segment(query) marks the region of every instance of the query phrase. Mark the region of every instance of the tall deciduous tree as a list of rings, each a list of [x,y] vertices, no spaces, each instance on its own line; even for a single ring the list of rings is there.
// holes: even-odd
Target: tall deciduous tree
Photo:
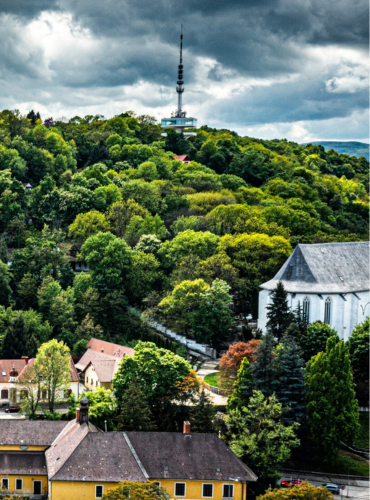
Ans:
[[[265,308],[268,310],[267,315],[268,320],[266,326],[269,331],[279,342],[290,323],[293,321],[294,317],[288,306],[287,293],[282,282],[280,280],[271,295],[271,303]]]
[[[324,351],[326,347],[327,341],[330,337],[334,337],[337,343],[340,340],[335,329],[324,323],[320,321],[316,321],[307,327],[306,331],[303,335],[301,339],[301,346],[303,351],[304,359],[308,361],[315,355],[320,352]]]
[[[8,267],[6,263],[0,261],[0,305],[8,306],[11,297],[12,291],[10,286],[11,276]]]
[[[262,341],[253,339],[246,343],[241,341],[229,346],[228,352],[222,356],[219,364],[220,368],[220,374],[219,378],[221,387],[226,390],[231,390],[238,374],[238,370],[240,369],[242,362],[245,358],[250,362],[255,362],[257,355],[257,350]]]
[[[247,464],[259,478],[259,483],[262,488],[279,477],[277,471],[290,456],[292,449],[298,445],[300,441],[296,438],[295,431],[300,424],[295,423],[289,426],[283,424],[281,420],[284,411],[281,403],[279,403],[275,395],[265,398],[261,391],[254,391],[248,405],[240,410],[230,410],[228,421],[232,431],[232,436],[230,446],[233,452]]]
[[[238,372],[237,379],[234,384],[233,393],[229,397],[227,403],[227,408],[228,412],[235,409],[240,409],[244,406],[247,406],[250,398],[252,394],[253,380],[249,362],[245,356],[242,361],[241,365]]]
[[[39,411],[39,405],[42,395],[42,367],[39,365],[34,366],[28,365],[19,377],[18,380],[19,384],[21,384],[24,396],[21,402],[21,408],[24,413],[29,416],[30,420],[34,418],[38,409]]]
[[[50,412],[54,412],[56,402],[64,397],[64,392],[70,388],[71,374],[71,369],[70,365],[71,361],[69,348],[62,341],[58,342],[55,338],[40,347],[37,354],[34,365],[36,370],[42,370],[43,379],[42,388],[47,391],[48,404]]]
[[[358,431],[359,425],[358,404],[355,398],[354,386],[352,378],[348,348],[343,341],[337,342],[334,336],[327,340],[326,351],[319,353],[311,359],[306,368],[307,374],[306,381],[308,392],[306,397],[308,418],[311,436],[322,456],[328,460],[337,454],[341,441],[352,443]]]

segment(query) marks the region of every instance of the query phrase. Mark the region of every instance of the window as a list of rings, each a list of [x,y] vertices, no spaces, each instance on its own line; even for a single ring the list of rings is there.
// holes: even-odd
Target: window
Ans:
[[[155,485],[159,487],[161,486],[161,482],[157,481],[158,482],[154,482]]]
[[[307,297],[306,296],[303,300],[303,314],[307,322],[311,321],[310,320],[310,299]]]
[[[212,498],[213,496],[213,484],[203,484],[203,489],[202,496],[205,498]]]
[[[332,302],[330,297],[328,297],[325,301],[324,321],[324,323],[330,325],[331,319],[331,304]]]
[[[101,485],[96,485],[95,488],[95,498],[102,498],[103,496],[104,491],[104,487]]]
[[[41,495],[42,493],[42,481],[38,480],[34,480],[33,483],[33,494],[36,495]]]
[[[223,498],[233,498],[234,494],[233,496],[234,490],[234,486],[229,484],[224,484],[223,487]]]
[[[186,484],[184,483],[175,483],[175,497],[185,497],[186,488]]]
[[[9,399],[9,394],[8,389],[2,389],[1,392],[1,399]]]
[[[15,490],[18,491],[24,490],[23,489],[23,480],[18,478],[17,480],[16,478],[15,485]]]
[[[1,485],[3,490],[4,489],[8,490],[9,488],[9,480],[8,478],[3,478],[1,481]]]

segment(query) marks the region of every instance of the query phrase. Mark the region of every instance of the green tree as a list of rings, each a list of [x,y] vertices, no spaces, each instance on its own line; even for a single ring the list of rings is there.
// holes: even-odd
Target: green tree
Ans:
[[[158,485],[157,483],[151,482],[142,483],[126,481],[123,481],[115,487],[111,488],[103,495],[102,500],[168,500],[169,496],[166,490]]]
[[[69,227],[69,236],[73,241],[78,242],[85,242],[87,238],[99,232],[105,232],[109,230],[109,223],[106,219],[104,214],[94,210],[83,214],[79,214],[74,221]]]
[[[145,297],[152,291],[156,282],[158,283],[161,276],[160,268],[160,264],[153,254],[140,251],[133,252],[132,261],[133,264],[128,279],[128,288],[130,296],[130,301],[135,304],[140,304]]]
[[[3,341],[2,350],[1,354],[3,359],[18,359],[25,355],[34,354],[32,353],[28,353],[29,337],[29,333],[24,320],[23,315],[19,315],[19,316],[13,319],[7,330]]]
[[[277,373],[276,358],[275,341],[273,335],[268,332],[263,339],[263,342],[259,346],[257,350],[257,359],[252,365],[252,369],[254,388],[259,391],[261,391],[266,396],[271,396],[276,389],[277,383]]]
[[[252,373],[250,368],[250,364],[246,356],[242,361],[241,365],[238,372],[236,381],[235,381],[232,394],[229,397],[227,403],[227,411],[229,414],[231,410],[240,409],[248,405],[251,394],[252,396],[253,380]]]
[[[81,253],[90,268],[90,272],[96,285],[104,289],[115,288],[122,285],[124,277],[127,276],[132,263],[132,252],[130,248],[124,240],[118,238],[109,232],[105,233],[100,232],[95,235],[89,237],[81,248]]]
[[[356,326],[352,332],[348,340],[348,344],[351,363],[353,370],[354,380],[357,382],[369,382],[369,322],[370,318],[368,316],[363,323]]]
[[[277,368],[277,374],[276,395],[279,401],[285,407],[290,407],[284,416],[284,420],[301,422],[305,416],[305,404],[304,397],[305,393],[304,372],[304,363],[302,351],[294,339],[284,336],[277,352],[276,362]]]
[[[153,418],[152,413],[144,392],[136,382],[132,382],[124,393],[122,398],[120,401],[120,407],[119,412],[116,418],[117,428],[118,431],[153,431],[156,427]]]
[[[280,280],[271,294],[271,303],[267,305],[267,318],[268,318],[266,326],[269,331],[278,341],[280,341],[284,333],[294,318],[288,306],[287,293],[282,282]]]
[[[12,291],[10,285],[11,277],[7,264],[0,261],[0,305],[8,306],[11,297]]]
[[[334,498],[332,493],[322,486],[317,487],[312,485],[305,481],[302,485],[294,485],[291,487],[285,489],[277,488],[273,490],[269,489],[266,493],[258,496],[256,500],[331,500]]]
[[[18,378],[18,383],[21,384],[22,388],[24,391],[24,395],[21,401],[21,410],[32,420],[35,416],[37,411],[40,410],[39,404],[42,396],[42,367],[38,366],[27,366],[25,370],[22,372]]]
[[[179,356],[165,349],[159,348],[153,343],[140,341],[135,347],[135,351],[133,356],[125,356],[121,362],[119,368],[114,377],[113,383],[114,393],[118,400],[121,401],[124,394],[132,383],[139,385],[144,393],[150,405],[163,398],[171,400],[176,398],[179,394],[179,384],[190,371],[190,366],[188,362]]]
[[[197,400],[195,405],[191,409],[190,421],[191,425],[191,431],[197,433],[210,433],[214,432],[214,426],[213,422],[215,418],[216,414],[216,410],[214,406],[209,397],[203,388],[200,392]]]
[[[303,352],[304,358],[307,362],[316,354],[325,350],[327,344],[327,340],[331,337],[334,337],[336,342],[338,342],[339,338],[335,329],[324,323],[320,321],[316,321],[307,327],[306,331],[303,335],[301,339],[301,345]]]
[[[311,437],[320,453],[326,460],[330,460],[337,454],[341,441],[352,443],[358,431],[359,425],[358,405],[355,395],[348,347],[343,341],[337,342],[336,337],[330,337],[327,341],[326,350],[312,357],[306,368],[307,373],[306,382],[308,392],[306,398],[307,405],[308,423]]]
[[[270,483],[272,483],[279,477],[278,470],[289,458],[293,448],[299,445],[299,441],[296,437],[295,432],[300,424],[284,425],[281,420],[284,412],[281,402],[280,404],[274,394],[266,399],[260,391],[253,391],[253,395],[250,400],[248,405],[240,410],[230,410],[228,421],[232,434],[230,445],[231,450],[248,465],[259,478],[259,484],[262,490]]]
[[[42,385],[42,390],[46,390],[49,410],[53,414],[56,402],[64,397],[64,392],[70,388],[71,374],[71,361],[69,348],[62,342],[58,342],[55,338],[46,343],[42,344],[37,353],[34,365],[36,370],[40,371],[42,368],[42,374],[43,378]]]

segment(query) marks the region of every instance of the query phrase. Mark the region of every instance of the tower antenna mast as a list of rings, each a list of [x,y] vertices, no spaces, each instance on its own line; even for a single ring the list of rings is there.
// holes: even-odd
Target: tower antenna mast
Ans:
[[[178,108],[176,113],[176,117],[185,117],[186,115],[182,110],[182,94],[184,91],[183,82],[184,84],[183,75],[183,69],[182,54],[183,32],[183,25],[181,25],[180,46],[180,61],[178,67],[178,77],[176,90],[178,94]]]

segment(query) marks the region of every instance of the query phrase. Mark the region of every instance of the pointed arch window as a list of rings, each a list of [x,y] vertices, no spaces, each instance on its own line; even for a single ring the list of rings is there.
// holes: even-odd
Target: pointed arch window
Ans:
[[[305,297],[303,300],[303,313],[305,320],[306,320],[308,324],[310,320],[310,301],[309,297]]]
[[[331,319],[332,300],[331,299],[329,296],[325,301],[324,319],[324,323],[330,325]]]

